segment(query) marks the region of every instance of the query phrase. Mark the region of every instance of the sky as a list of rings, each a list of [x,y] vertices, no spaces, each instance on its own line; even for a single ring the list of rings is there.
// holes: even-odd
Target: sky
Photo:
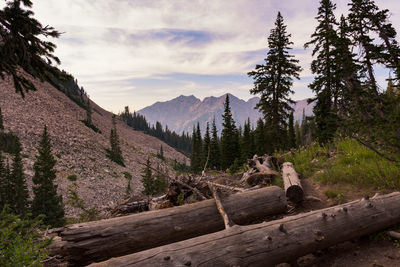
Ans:
[[[316,26],[315,18],[319,0],[156,0],[33,0],[33,10],[37,19],[44,25],[51,25],[62,33],[60,39],[51,39],[57,45],[56,54],[62,62],[60,67],[73,75],[97,104],[110,111],[118,112],[128,105],[131,110],[138,110],[159,101],[166,101],[181,95],[194,95],[201,99],[208,96],[219,96],[229,92],[245,100],[249,99],[253,81],[247,74],[258,64],[262,64],[267,52],[267,38],[274,24],[278,10],[282,13],[288,32],[292,34],[291,39],[294,43],[292,52],[299,61],[303,69],[300,80],[295,82],[293,99],[298,100],[314,96],[307,86],[312,80],[310,65],[312,58],[310,49],[305,50],[303,46],[309,39]],[[391,11],[391,20],[395,26],[400,24],[400,6],[396,0],[377,0],[376,2],[381,9],[386,8]],[[377,68],[376,72],[380,86],[385,87],[388,70]],[[336,0],[337,8],[336,13],[337,17],[347,12],[347,0]]]

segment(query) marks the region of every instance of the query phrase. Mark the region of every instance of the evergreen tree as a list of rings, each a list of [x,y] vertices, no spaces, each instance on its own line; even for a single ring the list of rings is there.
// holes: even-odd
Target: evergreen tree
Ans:
[[[253,154],[252,147],[252,141],[250,125],[250,118],[248,118],[247,122],[244,123],[244,126],[243,135],[241,139],[241,162],[245,164],[246,160],[252,158]]]
[[[154,194],[155,188],[152,174],[151,167],[150,159],[148,157],[146,164],[146,165],[142,173],[142,183],[144,188],[142,192],[144,194],[149,197]]]
[[[314,112],[318,128],[317,137],[320,142],[324,143],[332,140],[337,128],[337,119],[333,104],[333,98],[337,89],[336,87],[338,78],[335,74],[335,45],[337,42],[337,35],[334,27],[337,23],[334,15],[334,11],[336,7],[330,0],[321,0],[316,19],[319,23],[315,31],[311,36],[311,41],[305,44],[306,49],[310,44],[315,46],[312,52],[313,56],[317,55],[317,58],[312,61],[311,68],[312,72],[315,76],[314,80],[309,86],[316,95],[316,104],[314,107]]]
[[[215,119],[214,117],[212,124],[212,137],[210,143],[210,152],[209,165],[212,168],[220,169],[221,168],[220,159],[221,161],[220,151],[220,147],[219,142],[218,133],[216,125]]]
[[[13,156],[12,170],[10,176],[10,184],[12,188],[9,188],[12,190],[10,196],[10,205],[15,214],[25,215],[28,211],[29,205],[28,199],[29,195],[23,171],[23,165],[21,155],[21,145],[18,141],[18,148],[16,152]]]
[[[254,132],[255,146],[255,153],[258,155],[263,155],[266,153],[274,152],[270,149],[271,150],[267,150],[266,143],[267,145],[266,138],[266,137],[264,125],[264,122],[260,117],[257,121],[257,126]]]
[[[4,130],[3,117],[1,107],[0,109],[0,131],[3,130]]]
[[[235,158],[240,156],[240,149],[238,139],[238,135],[234,120],[233,119],[230,107],[229,96],[227,93],[226,98],[224,105],[224,114],[222,115],[223,119],[223,128],[221,138],[221,165],[223,170],[231,166],[234,162]]]
[[[116,126],[115,115],[113,115],[112,118],[112,124],[113,126],[110,133],[110,147],[111,147],[107,152],[107,156],[113,161],[122,166],[125,166],[124,161],[122,154],[122,152],[120,146],[119,136],[118,135]]]
[[[162,144],[160,147],[160,151],[158,155],[158,156],[161,160],[165,160],[164,155],[163,148]]]
[[[191,167],[193,173],[199,173],[202,169],[201,162],[202,164],[202,160],[201,145],[202,147],[200,128],[198,123],[197,126],[197,131],[195,127],[193,127],[192,142]]]
[[[90,125],[92,125],[92,113],[93,113],[89,97],[87,100],[86,116],[86,122]]]
[[[210,150],[211,139],[210,135],[209,122],[207,122],[205,135],[204,136],[202,154],[202,166],[204,167],[207,162],[207,167],[211,166],[210,163],[210,155],[211,151]],[[208,163],[207,161],[208,159]]]
[[[296,121],[295,125],[294,129],[295,127],[295,133],[296,147],[300,147],[302,142],[302,138],[301,134],[300,125],[298,121]]]
[[[10,75],[13,80],[16,92],[24,96],[24,91],[36,90],[35,86],[19,69],[23,70],[35,78],[49,82],[55,86],[59,85],[54,81],[54,77],[59,77],[63,76],[59,70],[51,65],[54,62],[58,64],[60,63],[59,59],[53,54],[56,44],[42,39],[42,37],[47,37],[58,38],[61,34],[51,26],[44,26],[37,20],[33,17],[34,13],[30,9],[32,6],[32,1],[28,0],[6,0],[6,6],[0,10],[0,35],[2,40],[0,43],[0,78],[4,79],[6,75]]]
[[[293,44],[289,39],[291,35],[286,33],[286,26],[279,11],[277,17],[275,24],[275,28],[271,30],[270,36],[268,38],[268,45],[269,49],[264,65],[257,65],[254,71],[247,73],[254,78],[254,88],[249,91],[253,94],[261,94],[261,98],[256,107],[263,113],[266,125],[268,125],[268,135],[271,136],[271,141],[272,150],[278,149],[285,145],[286,140],[284,131],[290,112],[294,109],[289,105],[295,102],[288,96],[293,93],[292,88],[294,78],[299,79],[299,73],[302,69],[298,64],[298,60],[294,59],[294,56],[289,54],[290,47],[289,46]]]
[[[34,165],[35,174],[32,180],[34,184],[33,188],[34,196],[32,203],[32,212],[35,217],[43,213],[46,217],[44,219],[44,223],[53,227],[59,227],[65,225],[65,220],[64,215],[65,215],[63,202],[62,200],[62,196],[57,194],[57,185],[53,184],[56,177],[56,172],[55,167],[56,161],[53,156],[49,136],[47,132],[47,128],[45,125],[38,150],[39,154]]]
[[[370,93],[374,93],[374,96],[378,96],[377,84],[373,67],[374,63],[379,63],[384,64],[389,68],[394,69],[396,74],[396,80],[399,80],[400,70],[400,61],[399,57],[400,53],[400,49],[397,41],[396,40],[396,31],[389,21],[389,10],[379,10],[379,9],[373,0],[352,0],[349,4],[350,8],[350,12],[348,16],[350,25],[351,34],[356,45],[358,45],[361,54],[360,61],[361,71],[364,77],[367,77],[366,83]],[[378,36],[382,41],[382,43],[377,42],[374,35]]]
[[[291,112],[289,118],[288,138],[288,142],[289,148],[295,148],[296,146],[296,139],[294,123],[294,117],[293,112]]]

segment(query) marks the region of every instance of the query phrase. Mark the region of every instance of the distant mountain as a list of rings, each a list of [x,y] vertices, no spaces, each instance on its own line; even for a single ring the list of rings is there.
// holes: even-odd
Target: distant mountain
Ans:
[[[193,126],[199,122],[203,131],[207,121],[211,123],[215,116],[217,127],[220,133],[222,126],[222,116],[224,109],[226,94],[219,97],[207,97],[202,101],[193,95],[187,96],[182,95],[169,101],[159,102],[138,111],[138,113],[143,114],[151,124],[155,124],[158,120],[163,126],[168,125],[168,128],[178,133],[185,131],[191,133]],[[234,119],[238,126],[243,124],[250,117],[251,124],[255,126],[258,118],[262,117],[261,113],[254,108],[261,98],[255,96],[247,101],[242,100],[231,94],[229,94],[231,109]],[[296,101],[294,116],[296,120],[301,120],[303,109],[306,115],[312,115],[313,103],[307,105],[307,99]]]

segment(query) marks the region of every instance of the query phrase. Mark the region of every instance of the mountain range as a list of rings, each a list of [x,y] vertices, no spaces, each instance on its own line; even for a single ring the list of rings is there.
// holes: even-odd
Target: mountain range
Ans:
[[[219,97],[207,97],[201,100],[192,95],[188,96],[181,95],[171,100],[163,102],[157,102],[152,105],[137,111],[146,117],[150,124],[154,124],[158,121],[164,126],[168,126],[169,129],[178,133],[187,132],[191,133],[194,125],[199,123],[203,132],[207,122],[211,122],[215,117],[217,128],[221,133],[222,127],[222,115],[224,111],[224,103],[226,98],[226,94]],[[251,98],[247,101],[241,99],[229,93],[231,111],[234,119],[238,126],[243,124],[249,118],[252,125],[255,127],[257,120],[263,116],[259,111],[255,109],[256,104],[260,101],[260,97],[255,97]],[[314,104],[307,104],[307,99],[296,101],[294,108],[294,116],[295,120],[301,120],[303,111],[303,108],[307,116],[311,115]]]

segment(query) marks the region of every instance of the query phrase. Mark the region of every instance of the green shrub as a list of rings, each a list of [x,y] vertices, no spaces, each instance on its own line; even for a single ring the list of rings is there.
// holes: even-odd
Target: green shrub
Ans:
[[[42,224],[41,218],[32,219],[29,215],[22,219],[15,215],[10,214],[8,209],[6,207],[0,214],[0,266],[8,267],[21,266],[43,266],[40,262],[47,257],[47,253],[45,247],[50,244],[51,240],[42,240],[38,231]]]
[[[128,172],[124,171],[126,172],[123,172],[125,178],[129,180],[132,179],[132,174]]]
[[[77,179],[77,175],[73,174],[70,175],[66,178],[71,181],[76,181]]]

